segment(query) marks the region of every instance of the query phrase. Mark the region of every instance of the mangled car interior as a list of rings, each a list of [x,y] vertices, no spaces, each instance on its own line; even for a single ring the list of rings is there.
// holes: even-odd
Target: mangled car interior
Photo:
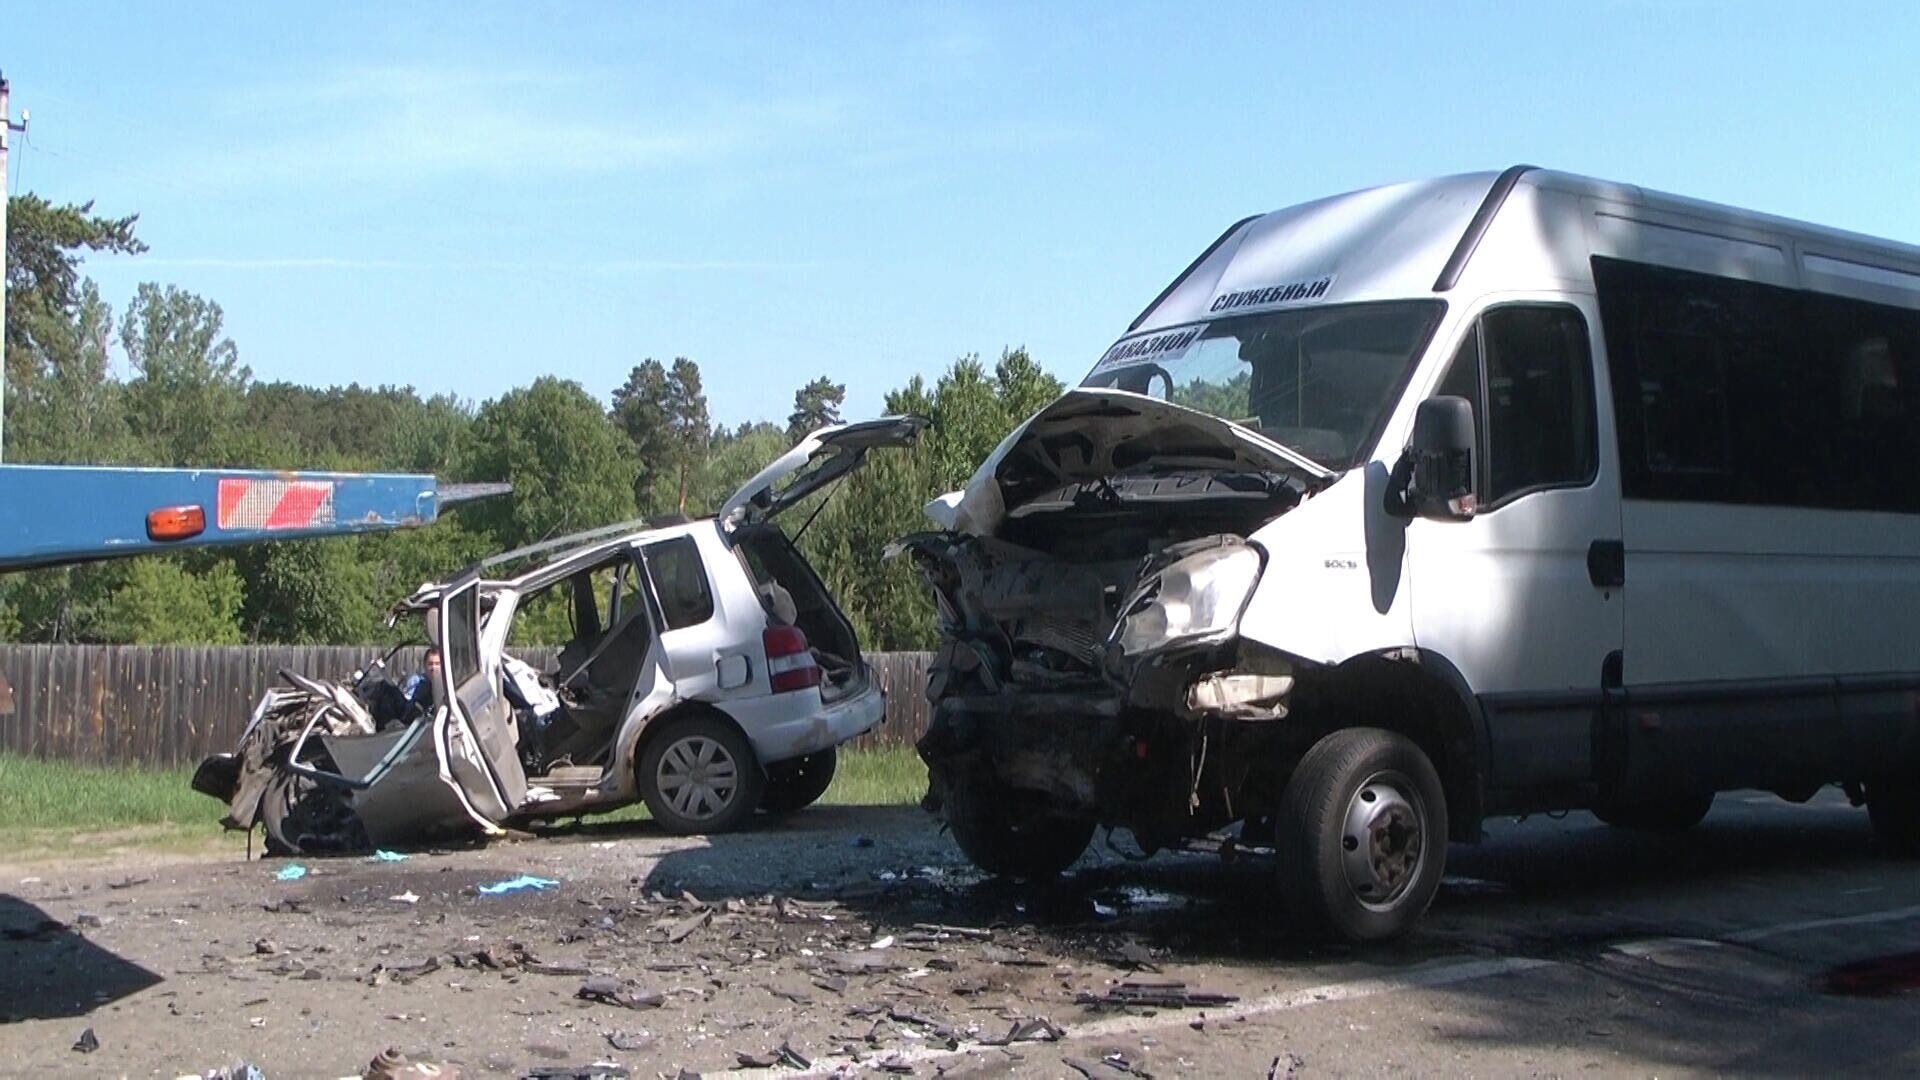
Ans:
[[[654,529],[614,528],[510,579],[482,578],[482,571],[556,546],[553,542],[499,556],[445,583],[424,586],[394,607],[389,624],[414,623],[443,660],[426,696],[408,693],[381,661],[341,683],[290,672],[261,700],[235,752],[207,759],[194,787],[229,804],[228,828],[264,827],[271,851],[335,851],[475,832],[497,834],[505,823],[598,812],[643,799],[660,826],[682,833],[725,831],[763,812],[797,811],[821,797],[833,775],[835,747],[879,723],[885,706],[848,619],[773,516],[854,469],[869,449],[910,443],[926,422],[909,416],[821,430],[760,473],[713,518]],[[540,643],[557,641],[550,660],[537,667],[526,660]]]

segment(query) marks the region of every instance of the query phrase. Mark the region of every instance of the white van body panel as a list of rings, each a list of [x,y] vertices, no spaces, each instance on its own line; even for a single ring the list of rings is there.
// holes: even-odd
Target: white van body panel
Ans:
[[[1266,551],[1266,567],[1241,619],[1241,636],[1307,660],[1331,665],[1372,652],[1414,645],[1402,523],[1390,519],[1380,510],[1387,477],[1387,467],[1376,463],[1349,473],[1301,505],[1253,533],[1249,539]]]

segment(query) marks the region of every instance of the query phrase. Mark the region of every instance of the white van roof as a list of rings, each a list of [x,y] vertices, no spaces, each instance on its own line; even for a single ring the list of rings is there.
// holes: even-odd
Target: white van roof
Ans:
[[[1572,174],[1517,165],[1503,172],[1482,172],[1386,185],[1309,202],[1237,221],[1144,311],[1128,332],[1160,329],[1230,314],[1308,302],[1327,303],[1446,294],[1462,281],[1482,288],[1537,287],[1550,281],[1589,289],[1588,256],[1605,254],[1920,307],[1920,247]]]

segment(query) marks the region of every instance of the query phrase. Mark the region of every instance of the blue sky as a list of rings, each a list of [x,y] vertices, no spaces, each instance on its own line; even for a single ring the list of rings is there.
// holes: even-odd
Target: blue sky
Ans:
[[[40,4],[0,0],[0,65],[33,123],[14,151],[9,187],[140,216],[147,256],[93,261],[89,271],[118,310],[141,280],[173,283],[221,302],[231,335],[258,379],[405,385],[482,400],[545,373],[575,379],[603,399],[638,359],[689,356],[701,365],[716,420],[785,419],[796,387],[819,373],[849,384],[848,416],[877,413],[884,391],[969,353],[1023,344],[1062,378],[1075,379],[1158,290],[1233,219],[1377,182],[1533,162],[1920,243],[1920,4],[1617,3],[1408,5],[932,4]]]

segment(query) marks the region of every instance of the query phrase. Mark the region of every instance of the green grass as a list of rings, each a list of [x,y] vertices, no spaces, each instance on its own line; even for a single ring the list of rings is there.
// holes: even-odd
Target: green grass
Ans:
[[[132,849],[151,851],[197,850],[220,844],[224,832],[217,823],[223,809],[213,800],[189,789],[190,770],[97,767],[0,754],[0,860],[39,861],[47,859],[106,857]]]
[[[215,824],[222,812],[218,802],[189,788],[190,768],[154,769],[93,767],[0,754],[0,832],[27,829],[103,830],[162,824]]]
[[[833,783],[821,801],[828,805],[867,806],[917,805],[926,792],[928,783],[926,766],[909,746],[878,750],[843,749],[839,756]]]
[[[60,856],[133,847],[178,849],[216,842],[223,833],[217,822],[225,808],[189,787],[190,769],[105,768],[0,754],[0,858]],[[845,806],[916,805],[927,789],[926,767],[909,747],[878,750],[842,749],[835,777],[821,803]],[[645,807],[637,804],[593,820],[604,822],[646,819]]]

